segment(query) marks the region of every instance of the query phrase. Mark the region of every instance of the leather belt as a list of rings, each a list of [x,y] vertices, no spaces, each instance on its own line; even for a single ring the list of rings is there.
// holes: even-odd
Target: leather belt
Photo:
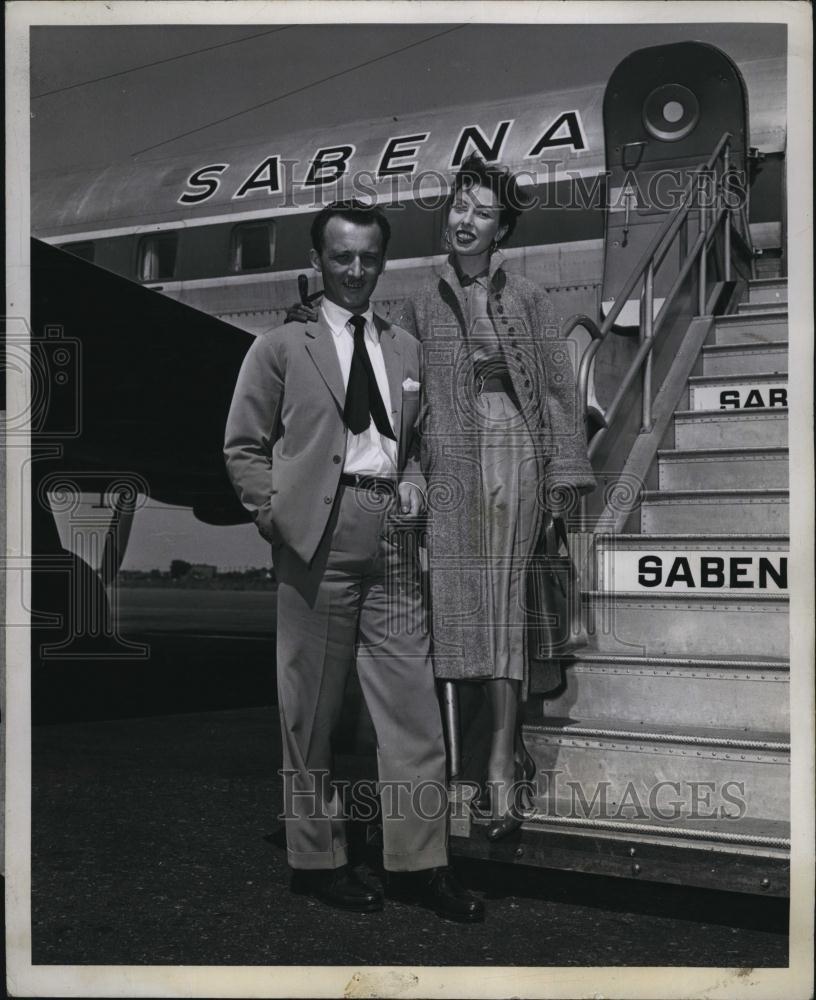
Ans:
[[[339,484],[358,489],[372,490],[378,492],[396,494],[397,485],[394,479],[356,473],[341,473]]]

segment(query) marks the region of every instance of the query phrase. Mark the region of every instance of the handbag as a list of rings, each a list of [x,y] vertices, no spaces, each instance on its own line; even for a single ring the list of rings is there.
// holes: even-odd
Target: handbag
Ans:
[[[528,577],[528,635],[530,658],[537,661],[558,660],[572,656],[577,649],[587,645],[588,637],[581,611],[580,579],[570,551],[568,535],[564,519],[548,512],[544,516],[544,522],[538,546],[532,557]]]

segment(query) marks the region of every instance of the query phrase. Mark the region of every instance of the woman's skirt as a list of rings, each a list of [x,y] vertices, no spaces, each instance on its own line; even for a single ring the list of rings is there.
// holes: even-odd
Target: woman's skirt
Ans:
[[[527,567],[536,545],[539,525],[537,455],[532,439],[511,398],[503,391],[482,392],[476,399],[480,446],[480,475],[482,492],[485,614],[494,677],[524,681],[527,656]]]

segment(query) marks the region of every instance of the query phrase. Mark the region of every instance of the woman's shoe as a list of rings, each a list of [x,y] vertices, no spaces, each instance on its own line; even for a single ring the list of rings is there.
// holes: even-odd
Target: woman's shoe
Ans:
[[[495,820],[488,828],[486,835],[488,839],[493,842],[499,841],[520,828],[523,822],[522,810],[531,806],[531,800],[529,784],[535,774],[535,764],[525,749],[525,757],[523,762],[516,761],[514,768],[514,777],[513,800],[507,813]],[[532,773],[529,769],[532,764]]]
[[[471,807],[481,813],[491,814],[492,810],[492,802],[491,787],[486,777],[483,782],[479,785],[477,793],[471,801]]]
[[[471,800],[471,807],[481,813],[492,813],[492,805],[491,786],[486,776],[480,785],[477,793]],[[521,754],[515,756],[514,761],[517,770],[521,766],[523,779],[528,782],[532,782],[536,775],[536,764],[522,742]]]
[[[490,825],[486,833],[487,839],[495,843],[521,828],[524,819],[516,812],[514,806],[505,816]]]
[[[536,765],[534,760],[529,753],[522,741],[522,768],[524,780],[531,783],[535,779],[536,773]]]

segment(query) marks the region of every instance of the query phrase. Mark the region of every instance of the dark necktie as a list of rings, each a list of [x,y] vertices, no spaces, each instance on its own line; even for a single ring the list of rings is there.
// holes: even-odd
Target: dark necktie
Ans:
[[[354,345],[344,407],[344,421],[353,434],[360,434],[369,427],[372,415],[377,429],[382,436],[395,440],[366,347],[364,340],[365,320],[363,316],[355,315],[348,321],[353,328]]]

